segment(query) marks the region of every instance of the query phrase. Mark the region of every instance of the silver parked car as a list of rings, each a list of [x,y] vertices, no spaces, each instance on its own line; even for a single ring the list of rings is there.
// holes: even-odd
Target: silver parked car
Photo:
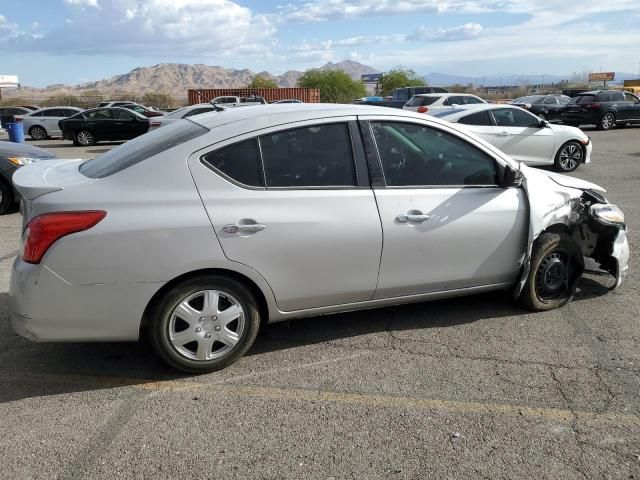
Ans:
[[[57,107],[49,107],[40,109],[21,116],[25,135],[29,135],[34,140],[44,140],[50,137],[58,137],[63,136],[58,124],[60,120],[73,116],[83,111],[83,109],[74,107],[63,106]]]
[[[23,197],[24,251],[14,262],[10,291],[10,306],[13,328],[33,341],[134,341],[148,335],[160,357],[173,366],[187,372],[211,371],[230,365],[249,349],[262,323],[510,288],[524,306],[536,311],[558,308],[570,300],[585,266],[598,267],[612,274],[618,287],[626,271],[629,252],[623,213],[604,198],[602,189],[594,184],[521,165],[481,139],[439,119],[409,112],[369,106],[304,104],[228,109],[179,121],[132,140],[92,160],[39,162],[16,171],[13,181]]]

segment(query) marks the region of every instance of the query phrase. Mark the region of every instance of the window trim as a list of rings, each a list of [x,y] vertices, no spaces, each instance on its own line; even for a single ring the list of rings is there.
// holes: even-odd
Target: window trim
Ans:
[[[310,190],[348,190],[371,189],[371,183],[365,157],[365,149],[357,125],[357,121],[351,116],[345,117],[327,117],[287,123],[251,131],[232,137],[226,138],[207,147],[204,153],[197,154],[198,162],[234,185],[243,189],[259,191],[268,190],[276,191],[295,190],[299,191]],[[259,138],[285,131],[331,124],[343,124],[347,126],[351,145],[353,170],[355,177],[355,185],[317,186],[298,186],[268,187],[266,179],[266,173],[261,143]],[[261,175],[264,186],[259,187],[244,184],[230,177],[204,161],[204,157],[212,152],[252,139],[257,141]]]
[[[373,149],[376,159],[376,165],[372,168],[379,169],[381,176],[381,184],[372,185],[372,189],[411,190],[454,189],[456,190],[474,188],[495,188],[504,189],[506,188],[498,183],[491,185],[485,185],[481,184],[473,185],[411,185],[399,186],[387,185],[381,158],[372,128],[372,122],[383,122],[406,123],[414,125],[419,125],[437,130],[460,139],[461,140],[470,143],[467,139],[462,138],[461,136],[435,125],[428,123],[417,122],[403,117],[390,117],[386,118],[382,117],[375,117],[362,121],[367,132],[373,144],[368,147]],[[477,149],[491,159],[494,163],[497,178],[502,178],[505,167],[493,154],[471,143],[472,147]],[[365,146],[369,142],[365,142]]]

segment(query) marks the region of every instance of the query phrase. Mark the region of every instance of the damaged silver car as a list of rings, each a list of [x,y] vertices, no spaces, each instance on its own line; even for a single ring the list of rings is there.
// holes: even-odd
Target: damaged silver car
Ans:
[[[477,137],[441,120],[405,111],[368,106],[303,104],[225,109],[179,121],[128,142],[90,161],[53,161],[24,167],[13,178],[22,198],[24,252],[14,261],[9,304],[14,330],[33,341],[134,341],[147,335],[162,359],[186,373],[218,370],[236,361],[250,348],[262,324],[295,318],[464,295],[494,290],[511,290],[522,305],[536,311],[558,308],[570,300],[585,266],[611,273],[615,289],[626,273],[629,253],[623,212],[606,201],[602,188],[583,181],[526,167]]]

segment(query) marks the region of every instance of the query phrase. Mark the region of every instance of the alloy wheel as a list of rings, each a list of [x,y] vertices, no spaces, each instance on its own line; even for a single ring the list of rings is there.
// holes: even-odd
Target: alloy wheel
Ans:
[[[561,152],[559,157],[559,161],[561,168],[565,171],[572,171],[576,169],[582,161],[583,157],[583,151],[578,145],[574,144],[569,144],[563,148]]]
[[[203,290],[190,295],[181,301],[173,310],[168,325],[170,343],[177,352],[190,360],[207,361],[222,357],[234,349],[241,338],[245,328],[245,313],[239,301],[228,293],[218,290]]]
[[[614,122],[614,118],[612,114],[608,113],[603,116],[601,121],[601,125],[604,130],[608,130],[609,129],[613,126]]]
[[[90,146],[93,142],[93,137],[91,133],[86,131],[82,131],[78,133],[77,138],[78,143],[85,146]]]
[[[37,126],[32,128],[30,132],[30,136],[35,140],[42,140],[46,139],[47,134],[44,128]]]

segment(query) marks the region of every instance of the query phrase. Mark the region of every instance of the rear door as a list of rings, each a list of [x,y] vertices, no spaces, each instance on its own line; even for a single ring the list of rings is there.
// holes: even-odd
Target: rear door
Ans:
[[[327,119],[290,124],[234,137],[191,155],[189,165],[204,204],[226,256],[231,260],[247,265],[264,277],[272,289],[279,309],[289,311],[370,300],[375,291],[382,244],[382,230],[374,196],[369,184],[362,146],[354,116],[333,120]]]
[[[113,111],[118,136],[113,138],[115,139],[126,140],[134,138],[145,133],[149,130],[149,120],[145,118],[141,118],[133,113],[123,108],[118,108]]]
[[[555,149],[555,137],[551,128],[541,127],[540,118],[518,107],[500,108],[491,110],[496,126],[496,141],[492,143],[516,160],[534,164],[546,164],[553,163],[553,153]]]
[[[380,116],[362,124],[363,134],[372,136],[373,156],[378,158],[383,176],[374,188],[384,233],[384,243],[376,299],[492,285],[514,282],[518,275],[528,233],[527,203],[523,190],[519,188],[503,188],[498,185],[498,165],[492,156],[447,129],[405,120],[386,119]]]
[[[110,108],[101,108],[87,113],[84,117],[85,119],[84,123],[87,129],[91,130],[99,141],[103,139],[108,140],[117,139],[117,128],[113,114],[113,110]]]
[[[61,134],[60,127],[59,129],[58,123],[61,119],[65,118],[69,115],[64,115],[63,109],[53,108],[47,110],[43,112],[42,123],[49,135],[57,136]]]

